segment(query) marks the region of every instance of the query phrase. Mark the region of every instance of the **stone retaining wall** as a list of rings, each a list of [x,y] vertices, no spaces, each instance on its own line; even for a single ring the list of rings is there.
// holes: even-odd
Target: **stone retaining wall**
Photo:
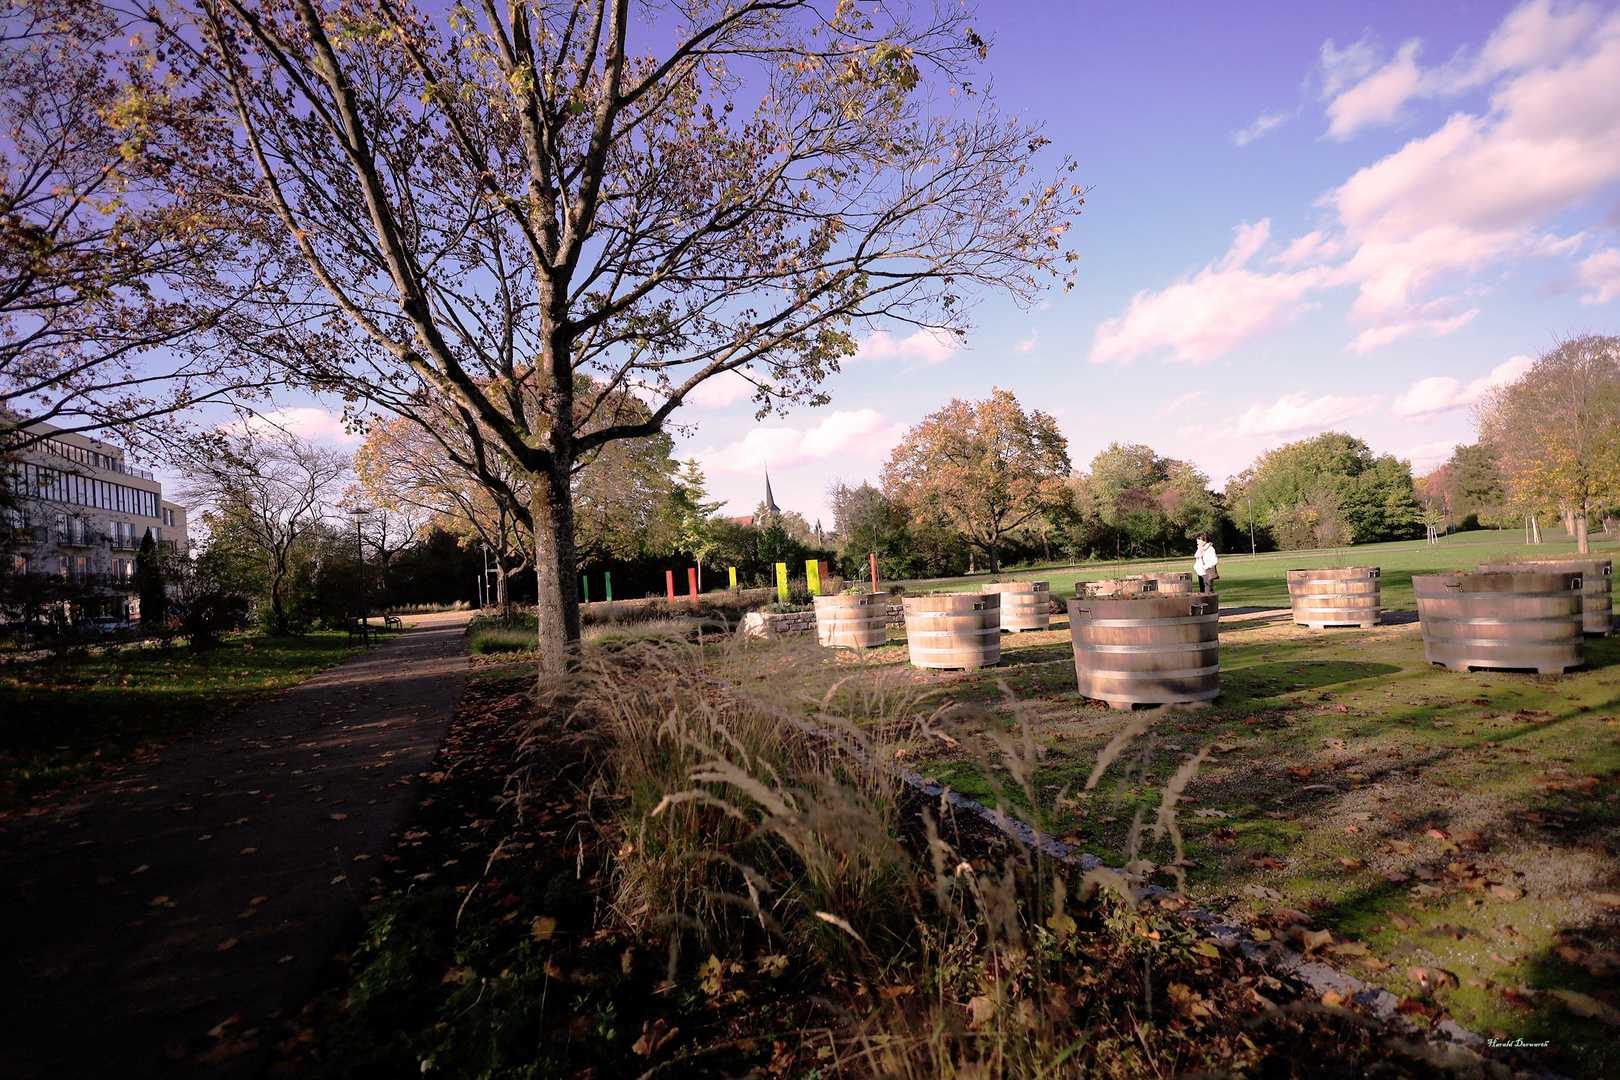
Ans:
[[[738,629],[739,634],[746,637],[780,637],[813,635],[816,627],[815,611],[810,611],[775,614],[760,612],[752,612],[745,615]]]

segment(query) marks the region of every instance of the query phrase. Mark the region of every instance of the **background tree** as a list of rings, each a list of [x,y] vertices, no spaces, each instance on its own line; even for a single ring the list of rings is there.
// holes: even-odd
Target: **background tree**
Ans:
[[[1409,539],[1423,536],[1422,509],[1418,501],[1409,463],[1390,455],[1375,456],[1365,442],[1342,432],[1327,432],[1315,437],[1287,444],[1262,454],[1250,467],[1229,482],[1226,493],[1228,504],[1235,506],[1252,496],[1256,523],[1265,526],[1279,546],[1286,549]]]
[[[164,561],[152,531],[148,528],[141,542],[135,561],[134,584],[139,601],[141,626],[146,629],[162,628],[166,625],[168,604]]]
[[[1037,410],[1026,413],[1011,392],[995,389],[987,400],[973,404],[956,399],[909,430],[883,469],[884,491],[922,515],[950,521],[967,536],[968,542],[986,554],[992,574],[1000,571],[999,551],[1003,536],[1064,504],[1069,496],[1065,481],[1070,470],[1066,441],[1052,416]]]
[[[231,557],[241,560],[258,576],[269,613],[267,627],[278,634],[289,632],[287,600],[294,573],[298,570],[298,547],[320,535],[324,519],[349,468],[349,457],[279,430],[247,430],[219,437],[211,452],[199,454],[187,463],[188,481],[183,494],[193,505],[207,505],[200,519],[207,531],[209,552],[217,561]]]
[[[233,184],[251,175],[214,133],[214,101],[167,67],[163,51],[99,0],[0,0],[0,446],[22,447],[47,436],[19,429],[25,419],[79,432],[116,426],[115,437],[139,446],[169,429],[175,412],[201,401],[261,392],[268,375],[233,343],[251,332],[236,304],[243,293],[269,284],[235,236],[235,217],[179,178],[179,161]],[[159,348],[185,338],[185,347]]]
[[[1461,528],[1484,526],[1502,528],[1513,524],[1497,453],[1489,444],[1481,442],[1470,445],[1458,445],[1445,467],[1447,476],[1446,497],[1449,510],[1461,520]]]
[[[705,477],[695,458],[689,458],[678,472],[672,495],[673,510],[677,520],[677,541],[680,551],[687,553],[694,559],[698,577],[698,587],[701,592],[703,563],[714,551],[717,544],[713,519],[715,512],[724,505],[724,500],[709,500]]]
[[[1524,513],[1551,511],[1569,516],[1580,554],[1589,553],[1588,522],[1591,514],[1620,495],[1620,338],[1585,334],[1562,342],[1541,356],[1522,378],[1493,392],[1477,415],[1482,439],[1497,456],[1510,502]]]
[[[577,461],[614,441],[654,435],[703,380],[734,370],[755,381],[760,406],[827,399],[818,384],[856,349],[854,331],[878,320],[965,331],[967,289],[986,285],[1025,299],[1066,259],[1059,241],[1082,200],[1066,162],[1042,180],[1030,172],[1043,138],[1027,124],[1001,120],[965,77],[987,50],[962,6],[861,8],[841,0],[763,0],[687,4],[633,18],[628,0],[484,4],[439,18],[387,1],[174,0],[163,15],[166,46],[193,62],[190,78],[228,99],[261,181],[241,190],[200,173],[191,181],[267,216],[306,286],[264,296],[280,361],[300,379],[349,394],[359,405],[414,416],[424,408],[456,410],[509,455],[528,480],[536,542],[542,663],[557,669],[578,633],[573,475]],[[649,402],[645,416],[624,409],[629,389]],[[594,390],[579,392],[578,373],[592,373]]]

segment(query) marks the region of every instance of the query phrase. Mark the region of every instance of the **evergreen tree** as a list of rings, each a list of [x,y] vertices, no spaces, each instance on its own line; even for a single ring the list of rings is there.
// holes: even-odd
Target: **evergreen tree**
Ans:
[[[135,562],[134,582],[139,600],[141,625],[146,629],[161,628],[166,621],[168,601],[161,556],[153,532],[148,528],[140,545]]]

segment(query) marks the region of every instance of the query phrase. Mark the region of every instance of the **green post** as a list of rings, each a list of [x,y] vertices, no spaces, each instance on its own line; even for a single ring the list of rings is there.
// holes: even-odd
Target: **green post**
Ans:
[[[780,562],[776,564],[777,584],[779,601],[783,603],[788,602],[789,596],[787,564]]]
[[[610,572],[604,572],[604,587],[609,616],[611,617],[611,607],[613,596]]]
[[[581,575],[581,589],[582,603],[586,605],[590,604],[589,588],[587,575]]]
[[[729,586],[734,591],[738,588],[737,573],[737,568],[733,566],[729,568]]]
[[[812,596],[820,596],[820,581],[819,566],[817,560],[806,560],[807,587]]]

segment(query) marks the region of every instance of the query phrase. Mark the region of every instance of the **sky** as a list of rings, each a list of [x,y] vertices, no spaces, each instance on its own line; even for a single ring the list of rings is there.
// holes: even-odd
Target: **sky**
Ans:
[[[993,42],[985,67],[1001,110],[1044,125],[1047,161],[1070,156],[1090,194],[1068,237],[1081,258],[1076,284],[1025,309],[995,295],[980,298],[966,344],[956,349],[924,331],[874,332],[825,387],[832,403],[757,420],[741,383],[711,382],[681,412],[678,457],[696,456],[726,514],[749,514],[762,497],[767,466],[777,503],[831,527],[828,485],[874,480],[905,429],[954,398],[981,400],[998,386],[1057,418],[1077,469],[1112,442],[1135,442],[1200,466],[1217,489],[1267,449],[1328,430],[1346,431],[1426,472],[1474,437],[1470,407],[1565,335],[1620,332],[1620,11],[1616,3],[1242,3],[1029,3],[983,3],[974,27]],[[286,417],[297,430],[343,442],[332,415],[313,406]]]

